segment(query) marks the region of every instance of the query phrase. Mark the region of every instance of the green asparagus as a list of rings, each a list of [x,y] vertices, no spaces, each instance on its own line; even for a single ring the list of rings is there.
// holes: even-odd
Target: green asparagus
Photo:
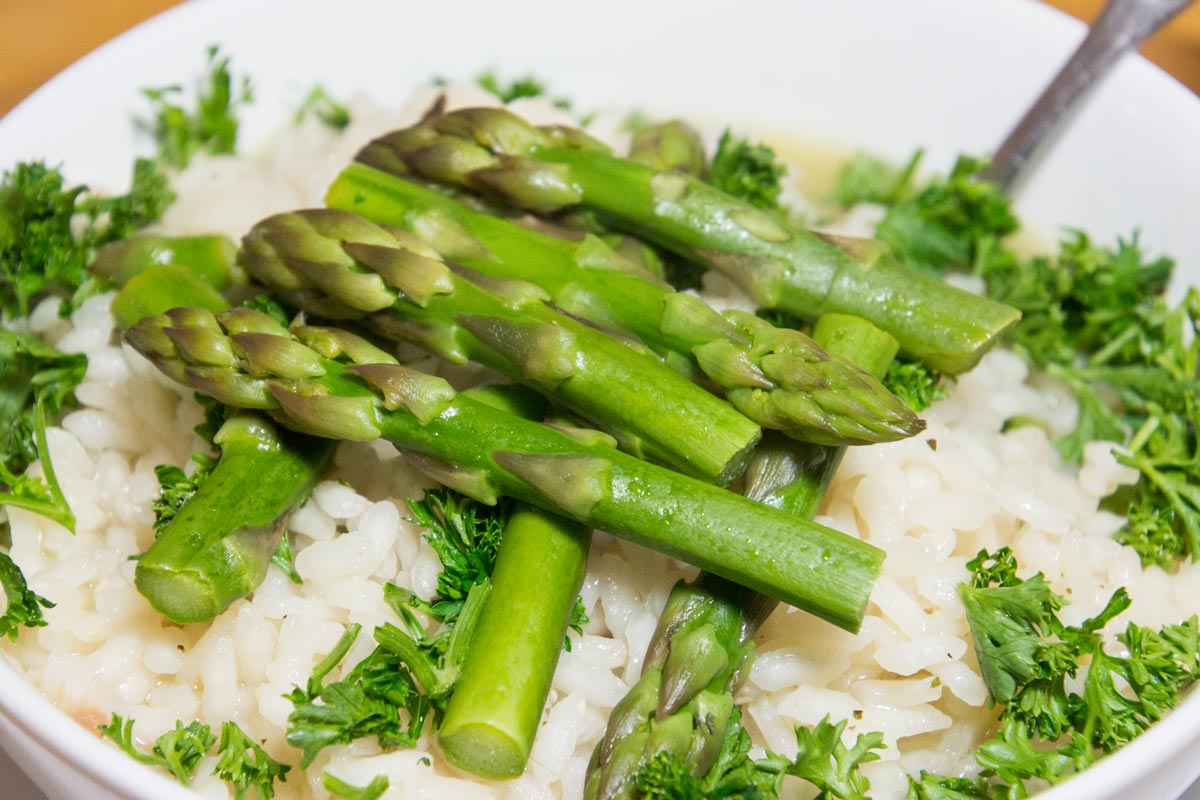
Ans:
[[[457,683],[447,705],[437,739],[446,758],[457,767],[490,779],[516,778],[524,771],[547,697],[571,613],[584,576],[591,531],[540,510],[519,507],[508,520],[492,577],[492,586]]]
[[[663,750],[681,758],[698,775],[704,774],[714,762],[733,711],[733,693],[748,672],[753,655],[753,635],[776,605],[769,597],[704,572],[692,583],[679,582],[669,597],[647,655],[642,678],[612,712],[605,735],[593,755],[586,794],[589,800],[633,797],[638,770]],[[813,516],[845,448],[815,446],[777,437],[764,437],[744,480],[744,495],[802,519]],[[823,346],[877,374],[884,373],[898,349],[894,338],[857,318],[829,314],[818,322],[813,335]]]
[[[118,326],[124,328],[130,327],[142,318],[177,306],[181,303],[205,308],[215,313],[228,308],[230,304],[221,293],[209,283],[196,275],[187,267],[173,264],[152,267],[132,275],[113,299],[112,313]]]
[[[605,147],[576,129],[533,126],[504,109],[463,109],[429,118],[411,128],[385,135],[361,150],[358,161],[385,171],[467,188],[533,213],[551,215],[565,211],[590,210],[603,225],[638,235],[731,277],[760,305],[812,319],[831,312],[859,315],[894,336],[906,353],[952,375],[970,369],[1019,317],[1017,310],[906,270],[882,251],[855,254],[820,236],[790,225],[695,178],[675,172],[656,172],[653,168],[611,156]]]
[[[324,318],[358,320],[383,336],[410,340],[457,364],[473,359],[537,390],[613,434],[627,451],[661,462],[705,480],[727,483],[743,470],[760,428],[717,398],[672,371],[655,358],[549,307],[545,292],[528,283],[494,279],[463,269],[454,269],[435,258],[409,234],[384,228],[347,211],[320,209],[276,215],[257,224],[245,238],[239,258],[249,273],[297,307]]]
[[[793,437],[823,444],[862,444],[893,440],[914,434],[924,426],[920,419],[873,377],[843,359],[831,357],[810,338],[798,332],[775,327],[751,315],[732,311],[723,317],[695,295],[678,292],[617,253],[593,235],[577,243],[527,229],[508,220],[476,211],[438,192],[357,163],[342,171],[325,198],[330,206],[362,214],[375,222],[407,229],[444,257],[491,277],[530,281],[546,291],[558,307],[595,324],[637,338],[682,374],[710,381],[721,387],[732,405],[761,426],[783,430]]]
[[[241,414],[231,417],[219,431],[214,442],[221,450],[218,463],[137,562],[134,584],[156,609],[174,622],[189,623],[211,620],[231,603],[253,591],[262,581],[292,513],[306,498],[329,464],[333,446],[327,441],[280,431],[257,414]]]
[[[660,172],[676,170],[690,175],[703,176],[707,168],[703,147],[697,132],[681,120],[669,120],[664,122],[648,125],[635,131],[630,145],[629,160]]]
[[[233,602],[257,588],[285,534],[286,523],[330,465],[334,443],[279,431],[260,415],[239,414],[226,421],[212,441],[220,450],[220,457],[169,520],[161,523],[155,543],[138,559],[134,583],[155,609],[176,623],[208,622]],[[230,285],[231,244],[222,237],[198,237],[181,241],[156,237],[128,246],[101,248],[103,269],[111,279],[124,283],[113,300],[113,312],[120,326],[129,327],[142,317],[163,312],[181,303],[196,304],[216,313],[230,306],[215,287]],[[174,260],[187,256],[187,267]]]
[[[439,541],[471,539],[453,531],[475,529],[474,501],[455,503],[428,494],[420,504],[410,504],[418,522],[445,533],[429,540],[444,564],[438,583],[440,600],[432,605],[433,612],[448,621],[469,595],[468,584],[490,579],[491,588],[462,663],[460,674],[441,717],[438,741],[446,758],[457,767],[493,780],[518,777],[525,769],[584,574],[591,531],[577,524],[526,506],[518,506],[507,515],[493,565],[485,554],[490,548],[439,545]],[[464,393],[476,400],[525,419],[542,419],[547,407],[542,398],[518,385],[490,385],[469,389]]]
[[[98,248],[88,267],[90,273],[122,286],[129,282],[133,277],[153,267],[170,265],[185,266],[191,274],[221,292],[242,281],[235,268],[236,246],[226,236],[214,235],[175,237],[141,234],[106,244]]]
[[[128,331],[125,339],[167,375],[231,406],[264,409],[288,428],[331,438],[392,441],[433,479],[483,502],[494,502],[501,494],[654,548],[813,613],[848,630],[857,629],[884,554],[877,548],[819,525],[793,517],[720,488],[625,455],[602,432],[569,430],[526,421],[459,395],[447,382],[402,366],[367,341],[339,329],[298,325],[288,331],[266,315],[243,308],[215,316],[200,309],[178,309],[145,319]]]

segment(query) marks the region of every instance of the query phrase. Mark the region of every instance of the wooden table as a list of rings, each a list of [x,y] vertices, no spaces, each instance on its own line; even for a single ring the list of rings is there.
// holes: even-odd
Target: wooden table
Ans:
[[[100,44],[147,18],[176,4],[180,0],[0,0],[0,116],[61,69]],[[1200,3],[1188,9],[1142,48],[1142,52],[1196,92],[1200,94]],[[1052,4],[1086,20],[1093,18],[1101,6],[1101,0],[1048,0]]]

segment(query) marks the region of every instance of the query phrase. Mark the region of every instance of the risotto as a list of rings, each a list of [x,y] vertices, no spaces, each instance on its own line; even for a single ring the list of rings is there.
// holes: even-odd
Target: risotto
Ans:
[[[1127,587],[1133,604],[1107,627],[1114,633],[1131,621],[1155,627],[1189,617],[1199,604],[1200,566],[1189,562],[1173,573],[1142,567],[1135,552],[1112,539],[1123,520],[1098,508],[1101,500],[1138,473],[1117,463],[1107,442],[1088,444],[1081,469],[1065,467],[1050,441],[1072,429],[1077,411],[1068,391],[1031,373],[1019,356],[998,348],[924,413],[925,432],[898,443],[849,449],[826,497],[818,521],[884,549],[888,555],[859,633],[850,634],[787,606],[778,608],[756,635],[757,659],[737,699],[756,747],[794,755],[794,725],[847,719],[846,738],[878,730],[886,743],[880,760],[862,765],[877,799],[904,797],[909,773],[971,774],[975,748],[996,726],[956,586],[965,578],[965,563],[980,550],[1009,546],[1026,572],[1040,571],[1069,603],[1061,617],[1070,625],[1097,614],[1117,587]],[[288,691],[304,682],[351,622],[369,629],[395,618],[382,593],[388,581],[431,599],[441,562],[408,517],[407,502],[430,484],[385,443],[341,443],[334,470],[290,521],[299,585],[272,567],[262,587],[208,624],[179,626],[164,621],[133,587],[134,557],[151,544],[157,464],[184,465],[201,443],[192,431],[202,415],[190,392],[168,381],[115,335],[108,294],[87,300],[68,321],[49,302],[35,310],[29,328],[59,349],[88,355],[88,374],[76,393],[81,406],[48,431],[49,452],[78,523],[75,534],[21,509],[11,509],[12,553],[35,591],[55,601],[44,628],[27,630],[4,650],[39,690],[86,727],[101,725],[114,713],[136,719],[135,738],[146,745],[180,720],[235,721],[275,759],[295,766],[299,753],[287,744]],[[695,571],[656,553],[599,533],[592,546],[582,598],[590,620],[561,657],[528,768],[521,778],[500,784],[476,780],[444,763],[429,736],[413,751],[382,752],[372,738],[326,748],[304,774],[294,769],[276,788],[278,798],[326,798],[323,771],[360,786],[381,774],[390,778],[389,798],[581,798],[589,757],[603,733],[610,712],[636,680],[671,585]],[[330,179],[371,136],[413,122],[438,90],[429,89],[398,115],[359,103],[349,129],[337,135],[313,121],[287,129],[269,149],[237,157],[199,157],[175,182],[178,198],[157,227],[167,234],[222,232],[236,238],[266,214],[319,204]],[[191,787],[202,797],[228,798],[228,786],[210,775],[216,758],[207,756]],[[727,282],[711,277],[704,292],[718,308],[745,303]],[[510,106],[534,121],[560,121],[563,112],[535,99]],[[450,88],[449,106],[488,104],[494,99],[472,86]],[[361,636],[340,668],[348,671],[374,644]],[[616,122],[599,118],[590,130],[603,138],[620,138]],[[1043,425],[1004,430],[1014,415],[1042,420]]]

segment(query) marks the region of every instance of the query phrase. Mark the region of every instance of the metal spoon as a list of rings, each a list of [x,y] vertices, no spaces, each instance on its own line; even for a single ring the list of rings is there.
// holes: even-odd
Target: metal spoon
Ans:
[[[1128,51],[1136,47],[1190,4],[1194,0],[1108,0],[1082,43],[996,151],[990,167],[980,176],[997,183],[1007,191],[1041,144],[1078,100]]]

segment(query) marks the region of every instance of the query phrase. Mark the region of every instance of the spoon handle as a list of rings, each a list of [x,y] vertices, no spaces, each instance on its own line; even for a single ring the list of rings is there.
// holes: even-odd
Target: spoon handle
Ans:
[[[996,151],[990,167],[980,176],[998,184],[1007,191],[1040,144],[1054,129],[1078,99],[1108,71],[1124,53],[1136,47],[1190,4],[1193,0],[1109,0],[1082,43]]]

